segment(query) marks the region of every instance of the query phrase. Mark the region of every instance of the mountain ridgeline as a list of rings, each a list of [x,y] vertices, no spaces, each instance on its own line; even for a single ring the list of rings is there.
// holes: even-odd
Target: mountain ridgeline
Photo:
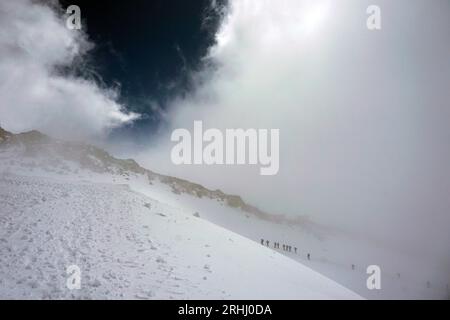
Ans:
[[[132,175],[144,176],[151,185],[155,179],[170,187],[174,194],[186,194],[200,198],[208,198],[218,200],[231,207],[240,209],[247,214],[251,214],[268,221],[300,225],[307,223],[307,218],[302,216],[293,218],[282,215],[267,213],[245,202],[240,196],[227,194],[219,190],[211,190],[201,185],[185,180],[170,176],[159,174],[142,167],[133,159],[117,159],[104,150],[95,146],[78,142],[65,141],[52,138],[36,130],[15,134],[0,128],[0,151],[12,150],[23,159],[29,159],[29,165],[33,167],[43,167],[55,172],[63,172],[69,169],[66,162],[74,162],[82,169],[101,174],[119,175],[125,177]]]

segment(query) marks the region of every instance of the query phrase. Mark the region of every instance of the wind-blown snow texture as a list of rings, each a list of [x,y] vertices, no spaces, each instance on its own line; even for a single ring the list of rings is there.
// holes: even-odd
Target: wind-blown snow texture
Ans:
[[[0,298],[53,299],[178,299],[358,299],[358,295],[296,261],[233,232],[203,219],[201,215],[210,209],[222,207],[245,218],[244,210],[223,204],[233,198],[200,199],[186,193],[173,193],[176,180],[168,180],[148,172],[123,171],[120,167],[124,164],[134,167],[134,163],[125,161],[107,165],[107,170],[97,170],[109,159],[97,149],[86,146],[68,148],[80,151],[75,158],[63,142],[51,142],[36,132],[18,137],[2,131],[0,135],[0,261]],[[81,270],[81,290],[69,290],[66,285],[67,278],[66,267],[77,264]],[[179,200],[181,196],[206,201],[201,214],[194,214],[189,203]],[[55,152],[55,145],[63,146],[64,154]]]

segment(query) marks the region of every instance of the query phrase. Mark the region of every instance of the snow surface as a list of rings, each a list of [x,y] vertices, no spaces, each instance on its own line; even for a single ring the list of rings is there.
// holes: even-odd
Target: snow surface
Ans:
[[[291,259],[226,229],[194,216],[191,211],[171,206],[132,190],[127,185],[119,184],[70,181],[56,178],[19,175],[4,172],[0,176],[0,258],[0,298],[49,299],[322,299],[359,299],[358,295],[314,271]],[[69,290],[66,285],[67,278],[66,267],[77,264],[81,270],[81,290]]]

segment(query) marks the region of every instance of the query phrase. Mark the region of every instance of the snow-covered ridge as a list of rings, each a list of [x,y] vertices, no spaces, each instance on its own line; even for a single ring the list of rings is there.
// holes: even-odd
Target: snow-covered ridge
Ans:
[[[306,221],[301,217],[294,218],[285,216],[279,214],[275,215],[267,213],[254,206],[244,202],[240,196],[226,194],[220,190],[210,190],[199,184],[173,177],[156,173],[142,167],[134,159],[118,159],[112,156],[107,152],[95,146],[81,143],[57,140],[49,137],[37,131],[32,131],[16,134],[11,133],[0,128],[0,149],[15,148],[15,155],[19,155],[23,159],[29,158],[31,166],[62,172],[70,170],[70,162],[74,163],[82,169],[101,174],[109,174],[127,177],[131,175],[139,175],[146,178],[150,185],[156,180],[170,187],[174,194],[186,194],[201,198],[207,198],[220,201],[233,208],[237,208],[265,220],[290,224],[300,224]]]

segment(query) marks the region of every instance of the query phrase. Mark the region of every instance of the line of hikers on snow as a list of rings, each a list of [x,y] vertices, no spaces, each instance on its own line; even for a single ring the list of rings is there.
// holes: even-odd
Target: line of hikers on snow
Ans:
[[[283,244],[282,243],[281,247],[283,251],[292,252],[293,250],[296,255],[297,253],[297,247],[293,247],[289,245]],[[261,239],[261,245],[267,246],[268,247],[270,246],[270,242],[269,240]],[[273,248],[276,249],[280,249],[280,243],[278,242],[274,242],[273,244]],[[311,255],[309,252],[307,255],[307,259],[309,260],[311,259]]]
[[[289,245],[283,244],[282,243],[281,247],[283,251],[292,252],[292,248],[294,252],[296,255],[297,253],[297,247],[293,247]],[[270,247],[270,242],[269,240],[261,239],[260,243],[264,246]],[[273,242],[273,248],[276,249],[280,249],[280,243],[278,242]],[[450,286],[447,284],[446,288],[448,293],[448,294],[450,300]],[[427,288],[431,288],[431,282],[429,281],[428,280],[426,284]],[[307,259],[311,261],[311,254],[307,252]],[[352,270],[356,270],[356,266],[355,264],[351,264],[351,268]],[[397,278],[400,278],[400,273],[397,273]]]

